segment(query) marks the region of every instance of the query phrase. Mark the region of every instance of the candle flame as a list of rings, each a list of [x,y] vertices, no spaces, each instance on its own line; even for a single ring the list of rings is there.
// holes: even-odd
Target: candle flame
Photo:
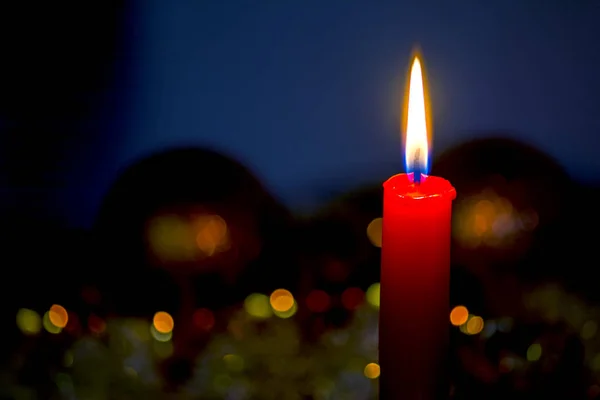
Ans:
[[[417,175],[428,173],[428,142],[427,121],[424,84],[421,62],[418,56],[415,57],[411,68],[406,119],[405,165],[408,174],[414,173],[417,180]]]

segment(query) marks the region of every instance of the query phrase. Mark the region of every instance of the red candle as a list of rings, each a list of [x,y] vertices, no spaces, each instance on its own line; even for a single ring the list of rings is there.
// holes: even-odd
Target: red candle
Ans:
[[[448,398],[446,368],[447,341],[449,332],[449,280],[450,260],[451,204],[457,193],[446,179],[426,175],[428,163],[428,146],[427,123],[422,68],[419,60],[416,56],[411,68],[406,122],[406,139],[405,152],[407,173],[393,176],[384,183],[384,193],[379,335],[380,391],[380,399],[427,400]]]

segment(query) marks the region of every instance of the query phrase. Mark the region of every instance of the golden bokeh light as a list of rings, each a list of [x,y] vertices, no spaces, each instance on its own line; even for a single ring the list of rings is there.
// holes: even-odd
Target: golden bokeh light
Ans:
[[[162,311],[158,311],[154,316],[153,321],[153,325],[157,332],[165,334],[169,333],[173,330],[174,326],[174,321],[172,317],[169,313]]]
[[[55,334],[61,333],[62,329],[63,328],[58,327],[51,322],[48,310],[44,315],[42,319],[42,324],[45,330],[50,333]]]
[[[194,235],[192,227],[187,222],[175,215],[164,215],[153,218],[150,222],[147,233],[149,243],[154,253],[160,258],[166,261],[188,261],[194,259],[196,248]]]
[[[376,363],[370,363],[365,366],[364,370],[364,374],[367,378],[372,379],[377,379],[380,375],[380,366]]]
[[[39,314],[33,310],[22,308],[17,313],[16,319],[17,325],[22,332],[27,335],[34,335],[39,333],[41,329],[42,325],[42,320]]]
[[[68,322],[68,313],[64,307],[56,304],[51,306],[51,307],[48,313],[50,321],[53,325],[59,328],[65,328]]]
[[[368,287],[365,295],[367,303],[376,308],[379,308],[380,304],[380,283],[375,283]]]
[[[533,231],[538,225],[538,214],[532,210],[528,210],[521,212],[515,209],[509,200],[499,196],[488,188],[481,193],[463,200],[457,207],[456,217],[453,226],[453,234],[465,247],[474,248],[483,244],[487,246],[500,247],[511,244],[517,236]]]
[[[367,236],[369,240],[373,245],[377,247],[381,247],[382,243],[382,228],[383,218],[376,218],[370,222],[367,227]]]
[[[466,323],[466,332],[471,335],[475,335],[480,333],[483,330],[484,326],[484,319],[478,316],[471,316]]]
[[[292,307],[285,311],[279,311],[275,310],[273,311],[274,315],[280,318],[285,319],[290,318],[295,315],[298,309],[297,303],[295,301],[293,302]]]
[[[225,221],[219,215],[211,215],[197,218],[196,223],[196,243],[201,252],[206,256],[213,256],[216,252],[224,250],[228,247],[229,241],[228,229]]]
[[[270,303],[273,310],[277,312],[284,313],[290,310],[294,306],[295,302],[293,295],[288,290],[282,289],[277,289],[271,294],[270,299]]]
[[[247,313],[254,318],[259,319],[265,319],[271,317],[273,313],[269,303],[269,297],[263,294],[256,293],[248,295],[244,302],[244,308]]]
[[[460,305],[453,308],[450,314],[450,321],[452,325],[457,326],[463,325],[463,324],[467,322],[469,315],[468,309],[464,306]]]

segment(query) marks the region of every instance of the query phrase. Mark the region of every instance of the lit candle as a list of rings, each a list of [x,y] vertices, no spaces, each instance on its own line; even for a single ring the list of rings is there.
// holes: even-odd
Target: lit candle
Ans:
[[[381,370],[380,385],[380,399],[427,400],[448,398],[448,390],[446,369],[449,326],[449,290],[451,211],[452,200],[457,196],[455,190],[447,180],[428,175],[428,129],[422,64],[416,56],[411,67],[405,130],[406,134],[405,147],[406,174],[395,175],[384,183],[384,193],[379,338],[379,357]]]

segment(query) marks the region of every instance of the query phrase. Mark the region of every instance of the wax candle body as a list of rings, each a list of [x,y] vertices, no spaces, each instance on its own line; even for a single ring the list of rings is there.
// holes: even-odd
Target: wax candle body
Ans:
[[[380,399],[425,400],[448,398],[447,377],[445,373],[447,360],[447,343],[449,332],[449,292],[451,213],[452,200],[457,196],[455,190],[448,181],[437,177],[425,177],[418,186],[413,183],[411,175],[399,174],[384,182],[384,199],[380,304],[379,349],[379,359],[381,368],[380,387]]]

